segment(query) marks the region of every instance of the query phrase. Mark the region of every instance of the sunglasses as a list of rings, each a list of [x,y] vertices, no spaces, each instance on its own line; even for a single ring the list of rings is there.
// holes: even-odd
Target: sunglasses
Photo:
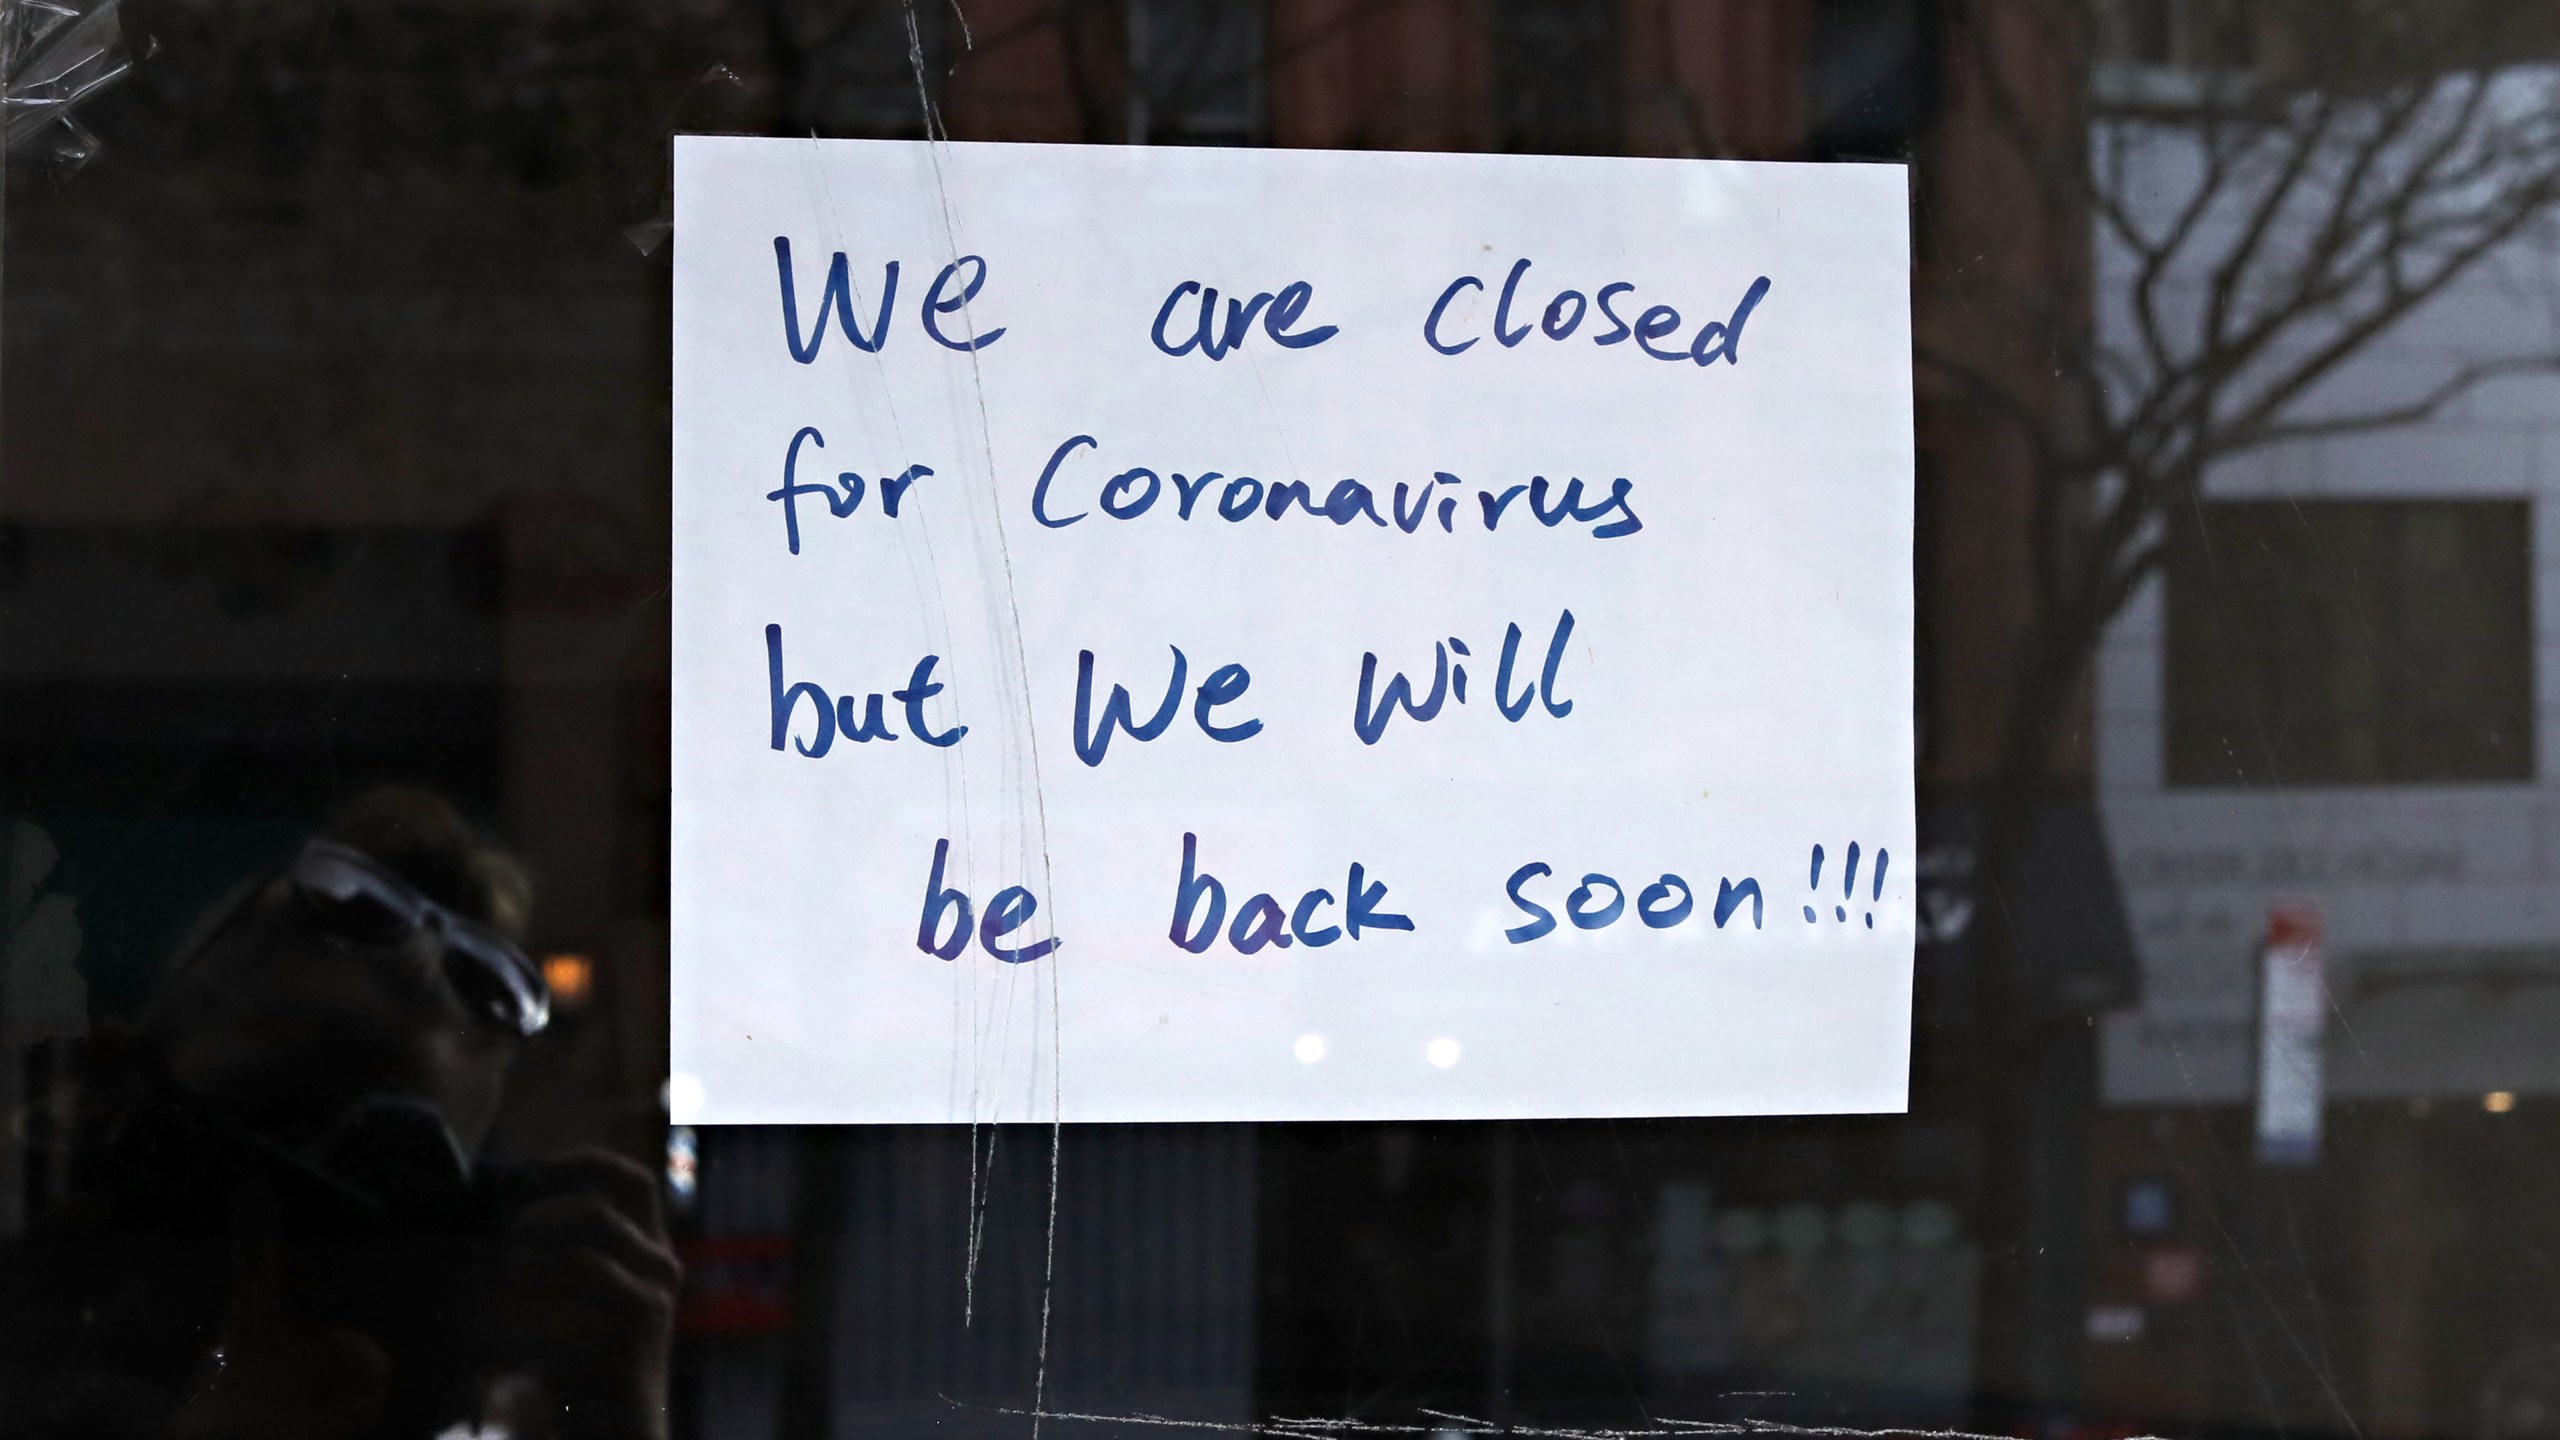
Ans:
[[[363,944],[402,945],[421,930],[431,931],[439,941],[444,979],[467,1009],[524,1038],[544,1030],[550,1014],[550,992],[538,968],[512,940],[428,898],[402,878],[363,853],[327,840],[308,840],[284,870],[284,877],[308,914],[328,932]]]

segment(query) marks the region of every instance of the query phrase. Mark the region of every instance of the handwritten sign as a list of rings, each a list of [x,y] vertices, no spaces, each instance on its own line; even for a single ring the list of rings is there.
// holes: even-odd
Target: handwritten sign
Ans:
[[[1905,1106],[1913,929],[1912,444],[1905,179],[1900,168],[1557,158],[683,138],[677,145],[674,358],[672,1101],[680,1120],[765,1123],[1623,1116],[1897,1111]]]

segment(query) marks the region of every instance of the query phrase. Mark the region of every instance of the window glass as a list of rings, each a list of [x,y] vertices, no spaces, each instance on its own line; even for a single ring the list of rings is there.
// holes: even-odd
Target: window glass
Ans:
[[[1749,1431],[2528,1439],[2560,1431],[2560,11],[2540,0],[12,0],[0,5],[0,1436],[1665,1435]],[[1807,228],[1757,311],[1729,246],[1668,250],[1756,184],[1835,183],[1908,219],[1902,289],[1804,369],[1868,374],[1883,334],[1911,388],[1797,427],[1806,447],[1909,441],[1875,493],[1909,504],[1912,626],[1787,608],[1788,585],[1862,539],[1851,506],[1776,526],[1658,527],[1682,596],[1653,658],[1760,728],[1681,721],[1645,738],[1715,777],[1645,776],[1702,847],[1725,843],[1734,794],[1783,782],[1755,748],[1827,746],[1841,768],[1892,751],[1880,799],[1917,808],[1889,879],[1873,838],[1829,837],[1747,891],[1691,873],[1677,933],[1643,918],[1675,857],[1563,858],[1524,890],[1581,993],[1622,999],[1631,955],[1672,953],[1696,972],[1742,965],[1717,939],[1910,932],[1901,1104],[1839,1114],[1546,1106],[1566,1067],[1526,1067],[1515,1107],[1479,1118],[1047,1123],[1023,1071],[999,1101],[957,1081],[948,1124],[698,1124],[706,1083],[673,1062],[672,1019],[687,1005],[749,994],[778,963],[684,871],[681,759],[711,689],[676,661],[687,608],[724,581],[686,568],[679,138],[891,142],[928,174],[983,142],[1030,150],[1037,250],[1101,235],[1202,259],[1262,253],[1283,228],[1333,235],[1301,314],[1289,280],[1186,273],[1216,343],[1164,363],[1253,381],[1299,467],[1402,429],[1546,484],[1578,461],[1520,438],[1538,406],[1574,405],[1611,477],[1779,507],[1812,494],[1807,474],[1735,448],[1666,455],[1659,436],[1765,371],[1826,247],[1892,245],[1891,226]],[[1440,358],[1488,368],[1565,353],[1729,387],[1695,409],[1655,402],[1649,380],[1523,389],[1520,413],[1459,425],[1447,397],[1392,367],[1365,374],[1342,416],[1289,414],[1284,365],[1333,310],[1345,276],[1393,269],[1404,227],[1477,225]],[[910,355],[972,355],[1005,318],[991,211],[930,216],[950,245],[902,259],[861,248],[919,223],[907,190],[826,196],[848,268],[806,240],[794,306],[813,306],[843,407],[907,445],[866,386]],[[1606,519],[1598,489],[1377,509],[1271,490],[1242,511],[1318,554],[1477,534],[1526,595],[1551,576],[1538,543]],[[780,750],[814,697],[842,748],[834,771],[790,755],[810,797],[833,791],[876,682],[908,753],[911,616],[832,616],[843,648],[776,634],[770,675]],[[882,517],[882,459],[842,427],[785,522],[779,443],[719,481],[770,523],[760,583]],[[885,788],[781,829],[722,872],[833,892],[878,834],[923,824]],[[992,1012],[791,997],[797,1023],[890,1025],[966,1077],[966,1060],[1055,1057]],[[1745,639],[1783,649],[1803,675],[1878,644],[1891,704],[1838,732],[1791,723],[1776,684],[1736,680]],[[1821,1034],[1639,997],[1625,1030],[1694,1028],[1696,1063],[1782,1066]],[[1505,708],[1537,665],[1453,620],[1425,640],[1386,753],[1419,719],[1431,648]],[[1015,807],[1022,839],[1080,766],[1071,743],[968,773]],[[1278,1007],[1258,956],[1165,952],[1159,973],[1239,1008]],[[1095,157],[1150,184],[1191,176],[1177,219],[1137,234],[1098,201]],[[1274,157],[1340,157],[1337,189],[1276,217],[1238,176]],[[910,480],[1034,531],[1011,458]],[[938,530],[881,569],[960,590],[1009,565]],[[1494,904],[1470,940],[1469,1004],[1506,995],[1524,914]],[[1393,783],[1459,795],[1411,827],[1461,839],[1494,825],[1468,777],[1405,763]],[[1076,949],[952,961],[1017,998],[1080,971]],[[1568,228],[1611,266],[1661,261],[1618,318],[1613,269],[1577,274],[1521,242]],[[1589,616],[1519,641],[1554,674],[1626,651]],[[1094,460],[1091,511],[1198,457]],[[1484,1073],[1489,1047],[1422,1025],[1415,1075]],[[1295,1024],[1266,1058],[1305,1076],[1351,1042]],[[1058,363],[1032,393],[1129,380],[1102,348]],[[1195,644],[1166,750],[1217,709]],[[1171,389],[1108,416],[1134,430],[1193,417],[1198,394]],[[1461,174],[1562,177],[1509,215]],[[1574,796],[1554,838],[1633,809],[1617,794]],[[1393,952],[1364,951],[1347,984],[1395,986]],[[1220,819],[1255,807],[1198,784],[1177,798]],[[1206,600],[1150,601],[1150,619],[1205,624]],[[1253,1058],[1211,1054],[1169,1104]],[[838,511],[838,476],[872,475],[867,508]],[[1144,595],[1145,576],[1097,567],[1096,591]]]

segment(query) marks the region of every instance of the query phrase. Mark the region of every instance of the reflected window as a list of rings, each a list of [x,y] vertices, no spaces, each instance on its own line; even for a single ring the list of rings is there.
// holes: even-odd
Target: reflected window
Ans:
[[[1915,0],[1826,0],[1816,11],[1810,82],[1810,148],[1815,156],[1830,159],[1904,159],[1935,113],[1937,84],[1932,8]]]
[[[1494,38],[1500,148],[1510,151],[1557,154],[1615,154],[1621,143],[1619,7],[1574,0],[1499,0]]]
[[[793,131],[830,136],[905,139],[925,136],[924,99],[929,94],[936,103],[946,70],[946,7],[881,0],[823,3],[819,0],[772,0],[765,15],[784,110]]]
[[[1261,5],[1237,0],[1129,0],[1128,25],[1133,83],[1130,102],[1130,138],[1133,143],[1244,145],[1263,141],[1261,72],[1264,61],[1264,17]]]
[[[2523,781],[2534,776],[2529,509],[2525,501],[2276,501],[2208,503],[2199,532],[2173,549],[2167,573],[2167,774],[2173,786],[2258,786]]]

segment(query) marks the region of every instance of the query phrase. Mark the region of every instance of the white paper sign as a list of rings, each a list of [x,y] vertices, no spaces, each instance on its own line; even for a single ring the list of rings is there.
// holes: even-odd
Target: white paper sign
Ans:
[[[1905,177],[1901,168],[1519,157],[685,138],[677,143],[674,326],[673,1102],[683,1121],[764,1123],[1626,1116],[1897,1111],[1905,1107],[1913,927],[1912,440]]]

